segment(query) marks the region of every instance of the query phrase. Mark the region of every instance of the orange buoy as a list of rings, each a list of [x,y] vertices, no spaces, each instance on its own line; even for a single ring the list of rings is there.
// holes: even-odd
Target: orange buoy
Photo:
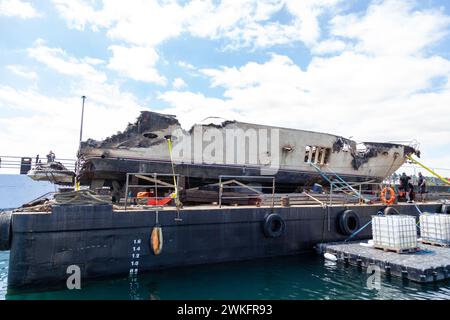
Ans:
[[[382,202],[386,204],[386,205],[390,205],[394,203],[396,198],[395,192],[393,188],[391,187],[388,189],[386,186],[381,192],[380,198]],[[389,191],[390,197],[388,201],[386,198],[386,194],[389,189]]]
[[[158,255],[162,252],[163,244],[163,240],[162,229],[161,227],[157,227],[155,226],[152,231],[151,236],[151,245],[154,255]]]

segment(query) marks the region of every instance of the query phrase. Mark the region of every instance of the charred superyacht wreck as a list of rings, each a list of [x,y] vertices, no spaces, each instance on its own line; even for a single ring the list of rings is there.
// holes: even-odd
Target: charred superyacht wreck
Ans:
[[[268,175],[275,176],[277,191],[292,192],[304,185],[310,185],[322,179],[316,167],[332,170],[345,180],[381,182],[404,164],[407,156],[420,153],[412,146],[388,143],[377,143],[367,142],[359,144],[346,138],[329,134],[230,121],[225,121],[219,124],[196,124],[188,131],[183,130],[175,116],[144,111],[134,124],[129,124],[126,130],[101,141],[89,140],[81,144],[78,156],[80,170],[78,176],[80,182],[93,188],[112,185],[124,187],[127,173],[152,172],[170,174],[174,171],[181,176],[182,184],[194,187],[216,182],[220,175],[239,176],[253,176]],[[172,156],[168,149],[168,138],[173,145]]]
[[[175,117],[151,112],[143,112],[135,124],[130,124],[126,130],[103,141],[88,140],[81,145],[79,153],[78,181],[91,189],[57,194],[42,205],[0,213],[0,250],[10,250],[8,290],[46,286],[53,284],[65,285],[73,270],[79,270],[82,282],[95,278],[113,276],[125,276],[136,277],[139,273],[174,267],[300,254],[312,250],[317,243],[342,241],[352,236],[354,240],[371,238],[371,228],[359,229],[370,221],[372,216],[384,212],[392,212],[394,206],[401,214],[418,216],[419,212],[450,212],[450,205],[437,202],[418,204],[394,204],[387,208],[375,192],[373,201],[361,203],[359,194],[355,202],[335,198],[328,192],[289,194],[308,198],[310,202],[302,200],[296,203],[283,200],[280,190],[293,190],[324,178],[324,172],[331,170],[352,181],[364,180],[381,181],[399,168],[410,154],[419,152],[412,147],[397,144],[377,143],[364,143],[365,150],[358,151],[356,142],[334,135],[229,121],[218,124],[196,125],[189,131],[183,130]],[[261,198],[268,195],[270,202],[225,203],[233,206],[217,205],[223,194],[214,189],[211,197],[200,196],[202,205],[180,205],[178,201],[159,203],[157,185],[191,192],[192,197],[198,196],[203,185],[216,185],[223,175],[247,177],[252,185],[248,189]],[[116,196],[116,203],[112,204],[109,194],[101,195],[96,189],[104,190],[109,185]],[[258,177],[267,177],[273,194],[261,193],[264,185]],[[138,203],[140,191],[149,202]],[[155,174],[168,177],[169,182],[160,180]],[[155,184],[155,190],[148,190],[149,181]],[[355,190],[349,187],[348,192],[355,195]]]

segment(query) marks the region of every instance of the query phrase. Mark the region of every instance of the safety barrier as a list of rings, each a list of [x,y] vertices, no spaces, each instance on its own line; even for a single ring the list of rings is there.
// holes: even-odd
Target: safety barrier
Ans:
[[[155,208],[162,207],[168,203],[173,199],[178,207],[179,205],[179,190],[181,189],[178,184],[179,184],[179,174],[175,174],[147,173],[127,173],[126,177],[125,194],[125,199],[124,208],[126,211],[129,204],[129,200],[133,200],[144,199],[147,201],[146,204]],[[144,196],[140,197],[134,196],[130,196],[130,189],[147,189],[152,188],[154,193],[153,196]],[[130,177],[135,177],[139,179],[145,180],[151,183],[146,185],[134,184],[130,184]],[[175,191],[166,196],[159,197],[158,192],[162,189],[172,189]],[[173,179],[173,184],[161,180],[162,177],[169,177]]]
[[[267,176],[242,176],[220,175],[219,178],[219,207],[222,207],[222,200],[227,199],[251,199],[255,198],[255,196],[259,197],[264,195],[263,190],[270,189],[271,191],[271,207],[274,208],[275,182],[275,177]],[[224,196],[224,189],[229,189],[248,190],[252,193],[244,193],[238,196],[235,195],[231,196]],[[265,181],[271,182],[271,186],[251,186],[244,184],[245,180],[252,180],[253,183],[256,180],[264,182]]]

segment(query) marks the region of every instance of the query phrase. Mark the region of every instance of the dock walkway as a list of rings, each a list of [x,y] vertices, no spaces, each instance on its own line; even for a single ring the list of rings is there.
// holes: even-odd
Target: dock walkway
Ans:
[[[419,244],[419,250],[414,253],[401,254],[377,249],[370,247],[363,246],[359,243],[322,243],[317,245],[316,248],[320,254],[329,253],[335,255],[339,262],[343,262],[355,266],[366,268],[370,265],[376,265],[380,267],[381,271],[388,275],[392,275],[421,283],[429,283],[444,280],[450,278],[450,248],[440,247],[423,244]]]

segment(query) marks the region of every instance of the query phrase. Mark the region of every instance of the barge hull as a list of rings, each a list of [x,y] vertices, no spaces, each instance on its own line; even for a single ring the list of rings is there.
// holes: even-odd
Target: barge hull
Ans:
[[[82,282],[91,279],[109,276],[125,276],[135,269],[140,273],[172,267],[216,263],[299,254],[311,250],[317,243],[343,241],[349,236],[340,233],[338,227],[338,218],[343,211],[350,209],[357,213],[361,225],[367,223],[373,215],[386,207],[377,205],[365,206],[336,206],[325,208],[318,206],[310,206],[283,208],[257,208],[253,207],[184,209],[180,213],[182,221],[175,220],[177,214],[176,210],[113,211],[111,205],[81,205],[79,206],[55,206],[52,213],[14,213],[12,221],[12,236],[8,280],[8,287],[15,289],[64,284],[70,275],[66,272],[69,266],[75,265],[80,268]],[[263,231],[264,219],[274,211],[285,221],[285,231],[280,237],[274,238],[266,237]],[[160,255],[154,255],[150,243],[150,238],[157,216],[163,231],[163,249]],[[400,205],[395,207],[403,214],[418,215],[417,209],[411,205]],[[436,204],[419,205],[422,211],[437,212],[442,205]],[[366,239],[371,237],[371,229],[367,228],[354,239]]]

